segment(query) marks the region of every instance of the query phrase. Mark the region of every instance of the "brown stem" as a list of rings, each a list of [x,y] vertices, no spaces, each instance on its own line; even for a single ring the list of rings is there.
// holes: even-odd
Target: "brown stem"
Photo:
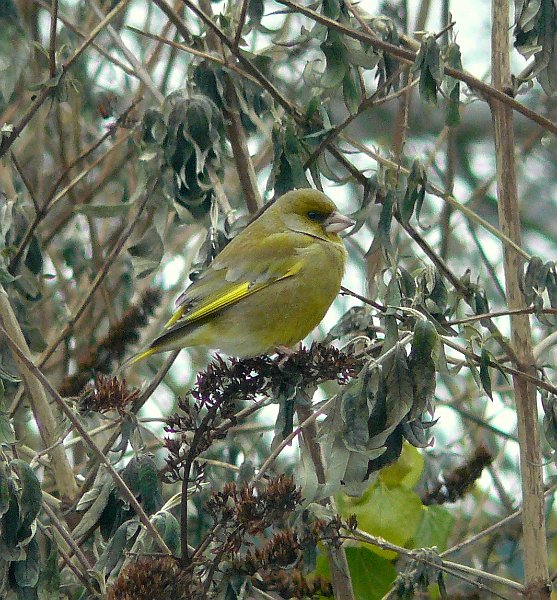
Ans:
[[[37,424],[44,446],[49,449],[49,456],[58,490],[63,499],[71,500],[76,496],[78,489],[72,468],[69,462],[63,445],[57,443],[59,439],[57,420],[43,388],[36,379],[26,365],[26,361],[14,353],[14,359],[23,380],[32,412]],[[8,296],[0,284],[0,328],[14,338],[26,359],[30,352],[18,322],[10,304]]]
[[[355,600],[346,554],[343,546],[337,547],[328,544],[327,549],[329,556],[330,577],[335,599],[340,600]],[[296,408],[300,424],[301,423],[307,422],[303,429],[303,442],[308,449],[314,465],[318,481],[321,485],[326,483],[325,474],[325,468],[321,451],[317,438],[317,427],[315,421],[310,419],[312,415],[311,407],[304,401],[298,403]],[[323,504],[330,504],[334,509],[332,499],[324,499]]]
[[[513,377],[518,427],[522,487],[525,585],[524,597],[530,600],[549,600],[551,590],[547,560],[543,487],[543,477],[535,386],[522,378]],[[492,98],[489,102],[494,126],[497,174],[497,191],[500,226],[503,232],[519,246],[521,242],[520,221],[516,175],[514,129],[512,108]],[[505,0],[492,0],[492,80],[494,87],[501,91],[510,88],[511,82],[509,36],[509,3]],[[531,374],[535,373],[535,361],[533,353],[530,323],[527,315],[516,314],[511,317],[511,340],[516,356],[515,366]],[[525,298],[521,292],[519,279],[523,269],[523,258],[505,244],[503,248],[506,292],[509,310],[526,308]]]
[[[49,48],[49,67],[50,77],[53,78],[56,72],[56,32],[57,26],[58,4],[58,0],[52,0],[51,11],[50,37]]]
[[[257,177],[248,147],[247,142],[247,137],[242,123],[238,105],[237,95],[231,79],[227,76],[226,81],[227,86],[226,93],[229,107],[226,111],[227,131],[227,136],[232,148],[232,152],[236,166],[238,176],[244,195],[248,209],[251,214],[255,214],[262,207],[262,200],[257,187]]]

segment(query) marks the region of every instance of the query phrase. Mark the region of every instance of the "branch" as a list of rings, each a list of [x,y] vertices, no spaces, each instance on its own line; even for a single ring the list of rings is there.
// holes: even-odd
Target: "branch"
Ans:
[[[117,148],[131,137],[133,131],[128,131],[123,135],[110,147],[108,151],[100,156],[75,177],[70,183],[57,194],[56,191],[71,170],[73,168],[97,149],[106,140],[114,135],[114,129],[110,128],[96,141],[88,147],[85,151],[72,161],[58,178],[52,187],[44,203],[39,207],[35,204],[36,213],[34,218],[28,227],[14,255],[9,262],[8,269],[10,273],[14,274],[23,255],[35,231],[39,225],[47,215],[52,207],[56,204],[67,194],[92,170],[102,162]],[[135,102],[125,110],[119,118],[118,122],[124,120],[129,113],[134,107]]]
[[[156,86],[146,69],[125,44],[121,37],[111,24],[108,24],[106,28],[108,33],[114,42],[120,49],[126,58],[134,68],[135,72],[142,83],[148,89],[159,104],[162,104],[164,100],[163,96]],[[94,0],[89,4],[97,16],[102,20],[104,16],[102,11],[95,0]]]
[[[171,552],[157,530],[151,522],[140,504],[109,460],[103,453],[65,401],[50,383],[42,372],[26,355],[19,345],[9,336],[4,327],[0,326],[0,331],[4,336],[8,345],[12,351],[38,383],[46,390],[82,438],[87,446],[108,471],[125,499],[129,502],[141,522],[149,532],[163,553],[171,555]]]
[[[413,64],[416,58],[416,53],[384,41],[377,37],[353,29],[326,17],[310,9],[300,5],[290,0],[277,0],[278,4],[283,4],[323,25],[340,32],[350,37],[384,51],[405,63]],[[552,133],[557,134],[557,124],[553,122],[515,100],[505,92],[478,79],[467,72],[445,66],[443,70],[445,74],[466,83],[470,88],[491,99],[497,100],[523,115]],[[184,0],[189,6],[189,0]]]
[[[329,558],[330,577],[335,599],[342,600],[354,600],[355,598],[346,554],[343,546],[326,545]],[[308,419],[312,416],[311,406],[302,401],[297,403],[296,408],[299,420],[308,423],[303,429],[303,442],[308,448],[316,472],[318,483],[324,485],[326,481],[324,463],[320,445],[317,441],[318,434],[315,420]],[[330,505],[331,509],[335,510],[334,500],[330,498],[320,502],[325,506]]]
[[[58,4],[58,0],[52,0],[51,13],[50,33],[49,50],[49,69],[50,77],[53,78],[56,72],[56,34],[57,28]]]
[[[522,508],[519,509],[475,535],[457,544],[441,553],[440,556],[447,556],[460,551],[464,548],[477,542],[485,537],[506,526],[518,518],[522,513]],[[552,486],[545,492],[544,497],[552,495],[557,489],[557,484]]]
[[[94,42],[90,44],[96,51],[119,68],[129,75],[137,78],[137,75],[134,70],[130,68],[118,59],[110,54],[100,46]],[[70,21],[68,19],[58,12],[57,19],[65,25],[68,29],[81,38],[85,38],[88,37]],[[37,5],[49,11],[50,11],[50,7],[44,0],[33,0]]]
[[[19,136],[30,121],[37,111],[51,94],[53,89],[49,86],[45,86],[38,95],[35,100],[21,119],[13,128],[10,134],[0,140],[0,158],[4,155]],[[59,84],[67,71],[71,66],[80,56],[102,30],[109,23],[126,7],[130,0],[121,0],[94,29],[75,52],[62,67],[62,73]]]
[[[525,597],[531,600],[549,600],[551,587],[548,572],[543,487],[543,477],[536,393],[536,386],[515,375],[513,380],[518,426],[523,504],[523,533],[525,577]],[[489,103],[494,127],[497,173],[498,210],[501,230],[520,247],[521,242],[520,217],[516,176],[514,129],[512,107],[495,100],[492,95]],[[494,87],[500,90],[506,89],[511,83],[509,36],[509,5],[507,0],[492,0],[492,76]],[[516,354],[515,367],[531,374],[535,374],[535,362],[532,346],[532,336],[528,315],[512,314],[511,319],[511,342]],[[520,288],[520,275],[523,271],[523,257],[505,244],[503,250],[507,302],[510,310],[527,308],[526,303]]]
[[[393,551],[407,558],[412,561],[422,563],[461,578],[466,574],[495,583],[506,586],[519,592],[524,592],[524,586],[517,582],[487,572],[450,561],[443,560],[439,563],[431,561],[415,552],[406,548],[393,544],[382,538],[370,534],[359,529],[348,530],[347,534],[343,537],[368,543],[385,550]],[[467,581],[478,587],[483,587],[482,584],[466,578]],[[506,596],[500,596],[491,590],[492,593],[504,598]]]
[[[50,449],[48,453],[58,491],[63,498],[71,500],[76,496],[78,489],[72,468],[69,462],[63,445],[58,443],[57,420],[53,413],[43,388],[38,382],[26,365],[30,352],[16,317],[10,304],[8,295],[0,284],[0,328],[16,340],[25,360],[14,354],[14,358],[24,383],[27,391],[29,403],[39,430],[44,446]]]
[[[146,191],[140,202],[135,216],[124,230],[115,244],[111,252],[105,261],[102,268],[95,278],[85,296],[74,311],[72,316],[58,336],[41,355],[40,364],[42,367],[54,352],[58,346],[67,336],[81,317],[92,299],[99,286],[106,276],[113,263],[119,255],[135,227],[150,197],[149,191]]]

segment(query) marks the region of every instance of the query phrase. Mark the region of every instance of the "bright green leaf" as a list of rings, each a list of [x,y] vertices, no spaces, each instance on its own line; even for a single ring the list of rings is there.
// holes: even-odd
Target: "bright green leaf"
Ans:
[[[436,547],[441,551],[446,550],[448,538],[451,532],[454,521],[454,517],[448,510],[441,506],[437,505],[423,506],[421,521],[412,539],[412,547],[416,548],[427,547]]]

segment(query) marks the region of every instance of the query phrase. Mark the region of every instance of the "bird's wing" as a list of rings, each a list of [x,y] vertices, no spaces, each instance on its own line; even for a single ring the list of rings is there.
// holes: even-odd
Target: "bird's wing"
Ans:
[[[251,249],[244,239],[243,244],[234,244],[235,239],[221,252],[200,278],[189,287],[178,299],[179,307],[165,326],[168,330],[165,334],[204,319],[278,281],[292,276],[299,272],[304,260],[288,242],[288,237],[283,234],[274,234],[267,237]]]

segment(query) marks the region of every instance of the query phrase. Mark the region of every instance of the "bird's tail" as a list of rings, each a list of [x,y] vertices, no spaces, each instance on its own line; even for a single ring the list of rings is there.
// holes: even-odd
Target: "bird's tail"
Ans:
[[[160,350],[156,345],[155,347],[151,347],[142,352],[138,353],[127,360],[121,365],[117,372],[119,373],[126,369],[130,366],[145,359],[158,352]]]

